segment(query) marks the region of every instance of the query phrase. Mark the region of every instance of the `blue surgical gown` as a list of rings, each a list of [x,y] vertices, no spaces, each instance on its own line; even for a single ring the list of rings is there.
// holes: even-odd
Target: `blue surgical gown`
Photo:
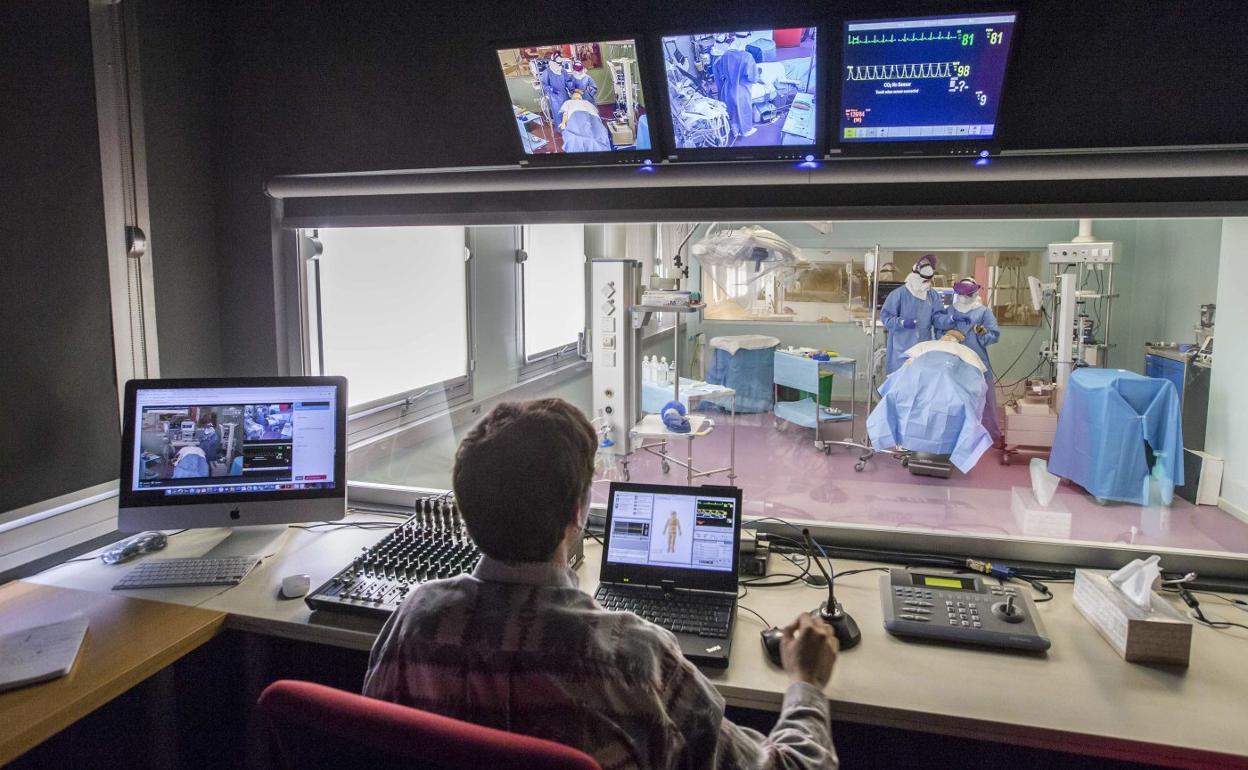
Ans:
[[[718,99],[726,105],[731,126],[736,135],[743,135],[753,127],[752,108],[749,85],[758,80],[757,64],[748,52],[741,50],[728,50],[714,64],[712,68],[717,88]]]
[[[596,97],[598,92],[598,88],[595,81],[586,73],[574,73],[569,76],[568,87],[569,94],[573,90],[580,89],[583,93],[583,98],[592,103],[596,103]]]
[[[635,149],[640,150],[646,150],[651,149],[650,136],[648,125],[648,114],[643,114],[638,119],[636,128]]]
[[[996,343],[1000,337],[1000,330],[994,314],[990,308],[984,305],[979,305],[963,313],[954,307],[948,309],[952,327],[966,335],[965,345],[975,351],[987,369],[985,376],[989,386],[989,392],[985,405],[984,424],[995,441],[1001,438],[997,409],[995,378],[986,346]],[[985,332],[981,335],[973,331],[976,325],[985,326]],[[965,316],[968,320],[956,320],[958,315]]]
[[[950,461],[964,474],[970,471],[993,442],[981,421],[987,390],[986,381],[978,369],[950,353],[932,351],[918,357],[889,376],[879,390],[882,399],[867,417],[867,430],[872,446],[879,448],[903,447],[912,451],[949,456]]]
[[[904,285],[893,290],[886,299],[880,313],[881,321],[888,332],[887,347],[886,374],[891,374],[900,368],[904,360],[903,353],[915,344],[934,339],[934,329],[950,329],[951,322],[938,292],[928,288],[926,300],[917,299]],[[915,320],[918,324],[912,329],[902,328],[902,322],[909,319]]]
[[[606,128],[601,118],[584,111],[579,110],[571,112],[568,116],[567,124],[563,131],[563,146],[565,152],[602,152],[611,150],[610,139]]]
[[[561,72],[557,73],[549,67],[540,74],[539,79],[548,98],[552,115],[556,125],[558,124],[560,109],[569,96],[567,76]]]
[[[1179,396],[1173,383],[1164,379],[1147,377],[1123,370],[1084,368],[1071,373],[1058,422],[1048,465],[1052,473],[1076,482],[1097,498],[1147,505],[1150,477],[1158,482],[1163,503],[1169,505],[1173,498],[1173,487],[1184,483],[1181,414]],[[1155,463],[1150,473],[1145,452],[1145,442],[1153,449]]]

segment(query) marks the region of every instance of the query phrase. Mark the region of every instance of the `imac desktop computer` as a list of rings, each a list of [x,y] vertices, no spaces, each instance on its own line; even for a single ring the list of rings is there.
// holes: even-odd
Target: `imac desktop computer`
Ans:
[[[122,532],[217,527],[239,527],[342,519],[345,514],[346,483],[345,468],[346,380],[338,377],[239,378],[235,379],[139,380],[127,382],[125,393],[118,527]]]

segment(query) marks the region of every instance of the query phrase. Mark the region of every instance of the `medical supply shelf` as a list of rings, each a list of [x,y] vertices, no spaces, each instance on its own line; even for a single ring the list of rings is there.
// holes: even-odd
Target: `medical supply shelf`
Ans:
[[[777,349],[775,353],[773,383],[775,394],[774,413],[778,430],[782,420],[815,431],[815,447],[830,454],[832,444],[865,448],[856,438],[856,359],[836,356],[824,361]],[[849,378],[851,383],[850,412],[830,412],[817,401],[822,378],[833,376],[838,373]],[[848,440],[831,440],[824,437],[823,428],[830,423],[849,422],[850,434]],[[779,390],[781,386],[817,395],[791,401],[780,401]]]

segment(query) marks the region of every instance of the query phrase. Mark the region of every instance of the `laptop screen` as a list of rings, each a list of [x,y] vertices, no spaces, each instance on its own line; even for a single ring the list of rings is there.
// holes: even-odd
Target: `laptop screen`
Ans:
[[[604,572],[634,576],[629,582],[641,582],[647,577],[653,578],[661,572],[680,583],[698,583],[697,574],[717,573],[734,585],[739,532],[740,491],[729,488],[708,488],[630,484],[613,484],[609,504]]]

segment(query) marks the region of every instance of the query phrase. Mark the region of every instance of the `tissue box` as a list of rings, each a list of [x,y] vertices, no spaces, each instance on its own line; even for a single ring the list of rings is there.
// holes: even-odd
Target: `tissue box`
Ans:
[[[1126,661],[1136,663],[1159,663],[1185,666],[1189,664],[1192,625],[1186,617],[1156,594],[1152,594],[1152,611],[1146,611],[1129,602],[1107,578],[1106,573],[1078,569],[1075,574],[1073,597],[1076,608],[1100,634]]]

